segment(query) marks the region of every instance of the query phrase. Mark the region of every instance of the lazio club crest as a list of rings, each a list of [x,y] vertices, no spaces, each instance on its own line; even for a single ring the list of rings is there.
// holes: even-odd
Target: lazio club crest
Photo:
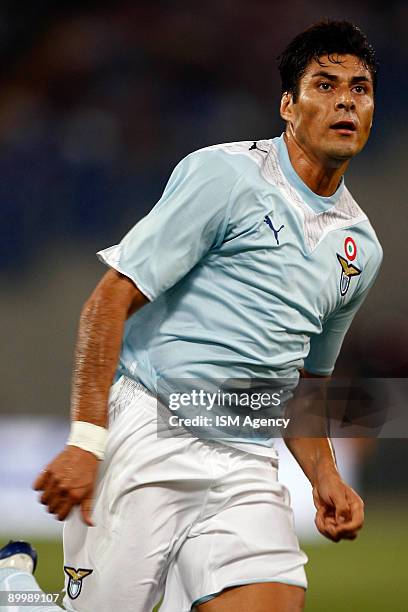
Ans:
[[[93,570],[80,568],[76,570],[72,567],[64,566],[64,571],[69,577],[67,588],[67,593],[71,599],[76,599],[80,595],[82,587],[82,580],[93,572]]]
[[[351,263],[356,258],[357,252],[356,242],[350,237],[346,237],[344,247],[346,258],[337,253],[337,258],[341,266],[340,287],[340,293],[343,297],[347,292],[349,288],[351,279],[353,276],[357,276],[361,274],[361,270]]]

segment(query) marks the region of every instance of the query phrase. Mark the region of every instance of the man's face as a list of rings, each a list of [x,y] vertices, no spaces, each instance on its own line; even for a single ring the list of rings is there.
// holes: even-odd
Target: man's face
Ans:
[[[333,63],[328,56],[321,56],[320,63],[315,60],[311,61],[300,81],[298,97],[294,103],[291,94],[283,94],[280,112],[284,120],[288,122],[288,128],[299,145],[309,154],[327,164],[331,162],[335,165],[344,162],[359,153],[365,145],[371,129],[374,107],[373,86],[371,74],[355,55],[340,55],[333,58],[342,63]]]

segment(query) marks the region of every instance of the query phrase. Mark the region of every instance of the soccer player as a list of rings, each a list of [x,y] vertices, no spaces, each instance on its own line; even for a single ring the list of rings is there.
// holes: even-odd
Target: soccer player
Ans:
[[[330,377],[348,327],[375,280],[383,253],[370,223],[345,186],[343,176],[351,159],[364,148],[372,126],[377,67],[373,49],[362,32],[351,23],[324,21],[297,35],[280,57],[282,92],[280,113],[287,126],[282,137],[211,146],[188,155],[175,169],[158,204],[119,243],[98,253],[110,268],[82,309],[73,378],[71,435],[64,450],[42,471],[35,483],[43,504],[60,520],[65,520],[64,541],[67,610],[109,612],[113,610],[147,612],[163,597],[162,612],[227,612],[295,612],[303,610],[306,585],[305,561],[295,534],[288,493],[277,479],[277,457],[271,441],[237,436],[233,440],[158,436],[156,396],[159,385],[177,379],[296,379],[302,376]],[[355,538],[363,523],[363,501],[340,477],[328,437],[287,437],[287,445],[312,484],[318,531],[333,541]],[[180,406],[178,416],[191,416],[191,410]]]

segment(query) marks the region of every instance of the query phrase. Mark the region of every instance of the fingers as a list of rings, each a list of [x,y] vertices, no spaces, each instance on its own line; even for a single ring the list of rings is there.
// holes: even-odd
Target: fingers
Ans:
[[[364,506],[363,502],[356,492],[350,487],[341,482],[337,482],[333,484],[325,482],[323,486],[313,488],[313,500],[317,511],[315,522],[318,529],[324,536],[335,542],[345,539],[352,540],[356,538],[364,522]]]
[[[350,517],[348,520],[344,518],[344,514],[342,512],[338,513],[333,510],[331,511],[326,510],[322,507],[317,511],[315,521],[316,526],[322,535],[335,542],[339,541],[342,539],[353,540],[358,536],[358,531],[362,528],[364,520],[364,513],[362,508],[357,505],[353,513],[353,508],[349,508],[348,512]],[[340,521],[337,520],[336,516],[340,516]]]
[[[71,511],[74,506],[81,504],[81,509],[84,522],[89,526],[93,526],[91,518],[91,499],[82,500],[87,493],[87,487],[73,488],[67,479],[61,480],[49,473],[43,472],[35,483],[36,490],[44,490],[40,498],[40,503],[47,507],[47,511],[55,516],[58,520],[64,520]]]
[[[350,501],[351,517],[350,524],[356,529],[361,529],[364,523],[364,517],[365,519],[364,510],[364,502],[358,495]]]
[[[81,501],[83,493],[81,494],[77,491],[70,492],[54,490],[44,493],[40,500],[43,505],[47,506],[47,510],[50,514],[54,514],[59,521],[65,520],[75,505],[81,505],[81,514],[85,523],[89,526],[95,526],[91,518],[92,504],[91,499],[86,499]]]
[[[55,515],[58,520],[63,520],[68,515],[75,503],[74,499],[70,495],[66,485],[60,485],[56,480],[50,480],[49,485],[41,496],[40,499],[40,503],[47,507],[48,512]]]
[[[62,500],[66,498],[69,494],[69,483],[65,480],[60,480],[56,477],[49,473],[46,483],[41,487],[44,492],[41,496],[39,501],[44,505],[49,505],[47,506],[55,505],[56,500]]]
[[[340,538],[338,536],[337,529],[333,517],[325,516],[323,511],[319,511],[316,513],[315,522],[316,526],[320,533],[329,539],[334,542],[338,542]]]
[[[44,505],[49,505],[50,500],[55,500],[55,498],[63,498],[67,497],[68,493],[68,489],[65,485],[61,484],[61,486],[57,481],[49,479],[49,486],[45,488],[43,493],[40,498],[40,502]]]
[[[345,506],[342,500],[339,508],[336,507],[336,512],[337,534],[341,539],[347,539],[351,540],[356,538],[358,532],[362,527],[364,523],[364,504],[361,498],[350,488],[346,488],[344,492]]]
[[[85,498],[81,503],[81,514],[84,522],[89,526],[94,526],[94,524],[91,518],[92,506],[92,499],[90,498]]]
[[[321,512],[317,512],[315,516],[315,522],[316,526],[319,531],[323,535],[327,537],[330,537],[328,533],[326,531],[326,526]]]
[[[335,519],[337,524],[344,523],[350,521],[351,517],[351,510],[348,502],[345,495],[338,494],[340,495],[334,500],[335,510]]]
[[[46,467],[39,475],[33,484],[33,489],[37,491],[40,490],[44,489],[47,483],[49,477],[49,473]]]
[[[353,526],[348,523],[343,524],[339,526],[334,521],[326,520],[319,515],[316,515],[315,523],[320,533],[329,539],[335,542],[338,542],[343,539],[353,540],[358,536],[358,531],[362,526]]]
[[[72,502],[68,500],[68,501],[63,502],[56,508],[55,513],[56,518],[60,521],[61,521],[65,520],[70,513],[73,507],[73,506]]]

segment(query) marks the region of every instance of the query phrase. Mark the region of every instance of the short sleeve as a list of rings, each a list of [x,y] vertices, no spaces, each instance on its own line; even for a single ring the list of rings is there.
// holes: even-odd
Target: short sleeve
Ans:
[[[193,268],[205,255],[210,249],[221,244],[228,221],[228,206],[232,189],[236,180],[233,169],[218,151],[211,150],[203,150],[191,154],[182,160],[173,172],[160,199],[148,215],[138,222],[118,244],[96,253],[100,260],[130,278],[151,302],[175,284]]]
[[[379,271],[382,259],[382,250],[379,244],[376,244],[376,251],[371,260],[367,265],[365,278],[366,282],[361,284],[349,302],[341,306],[329,316],[323,325],[322,333],[312,336],[310,342],[310,351],[304,363],[304,369],[313,374],[324,376],[328,376],[332,374],[346,334],[352,322],[354,317],[365,300],[370,290],[374,283]]]

